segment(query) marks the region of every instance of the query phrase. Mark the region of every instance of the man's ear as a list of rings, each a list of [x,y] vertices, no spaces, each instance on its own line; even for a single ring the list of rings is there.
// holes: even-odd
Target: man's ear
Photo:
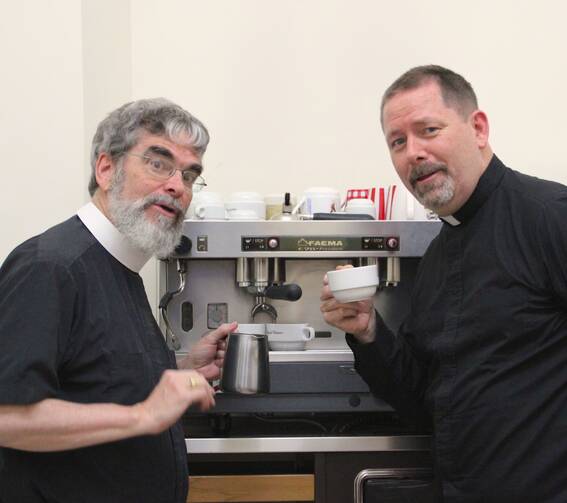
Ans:
[[[95,169],[95,174],[97,182],[99,187],[103,192],[107,192],[110,185],[111,180],[116,168],[116,164],[111,158],[109,154],[104,152],[100,153],[96,162]]]
[[[471,119],[472,121],[472,125],[475,131],[475,134],[479,148],[484,148],[488,145],[489,133],[489,125],[487,116],[484,112],[480,110],[476,110],[472,115]]]

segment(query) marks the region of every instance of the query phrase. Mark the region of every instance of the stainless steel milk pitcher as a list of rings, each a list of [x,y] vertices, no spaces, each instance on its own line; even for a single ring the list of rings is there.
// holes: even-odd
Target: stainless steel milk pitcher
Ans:
[[[222,391],[246,394],[268,393],[270,388],[268,339],[266,335],[245,333],[231,333],[228,337],[227,347],[222,371],[221,384]]]

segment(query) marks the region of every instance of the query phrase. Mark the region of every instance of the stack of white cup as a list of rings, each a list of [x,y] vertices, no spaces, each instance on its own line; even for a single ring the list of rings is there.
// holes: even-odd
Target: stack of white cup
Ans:
[[[189,207],[186,214],[186,218],[197,220],[222,220],[226,219],[225,207],[221,195],[215,192],[203,191],[195,194]]]
[[[226,214],[229,220],[264,220],[266,213],[266,205],[262,196],[256,192],[234,192],[229,197],[225,205]]]
[[[371,199],[359,198],[351,199],[346,203],[345,213],[354,214],[366,214],[372,216],[375,220],[377,215],[375,203]]]
[[[340,192],[334,188],[324,187],[313,187],[304,191],[303,195],[300,201],[294,209],[294,213],[298,212],[303,215],[312,215],[316,213],[327,213],[336,212],[340,210],[341,201]]]

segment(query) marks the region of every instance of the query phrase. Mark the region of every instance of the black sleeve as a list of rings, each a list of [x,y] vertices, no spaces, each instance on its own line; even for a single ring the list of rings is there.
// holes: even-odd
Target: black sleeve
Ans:
[[[537,237],[537,241],[548,281],[550,286],[565,308],[567,309],[567,195],[563,194],[549,200],[546,205],[540,216],[539,222],[535,230]]]
[[[351,334],[347,334],[347,343],[351,348],[355,357],[355,368],[369,386],[372,393],[389,403],[400,415],[405,422],[413,426],[430,430],[432,422],[430,413],[426,409],[424,403],[427,369],[414,355],[412,350],[405,342],[403,324],[397,336],[392,333],[378,313],[376,313],[376,338],[372,343],[360,344]]]
[[[6,259],[0,270],[0,367],[0,404],[31,404],[56,395],[58,388],[58,367],[70,334],[76,289],[73,281],[66,268],[51,261],[37,260],[33,244],[23,244]]]

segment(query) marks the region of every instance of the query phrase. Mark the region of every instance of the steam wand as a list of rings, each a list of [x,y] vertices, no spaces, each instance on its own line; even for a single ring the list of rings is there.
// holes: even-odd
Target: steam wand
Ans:
[[[177,289],[178,290],[166,292],[161,299],[159,305],[160,312],[166,326],[166,344],[172,349],[177,351],[181,348],[181,344],[178,338],[172,330],[167,314],[167,306],[173,298],[183,292],[186,284],[186,277],[187,267],[186,260],[181,259],[177,259],[177,270],[179,274],[179,285]]]

